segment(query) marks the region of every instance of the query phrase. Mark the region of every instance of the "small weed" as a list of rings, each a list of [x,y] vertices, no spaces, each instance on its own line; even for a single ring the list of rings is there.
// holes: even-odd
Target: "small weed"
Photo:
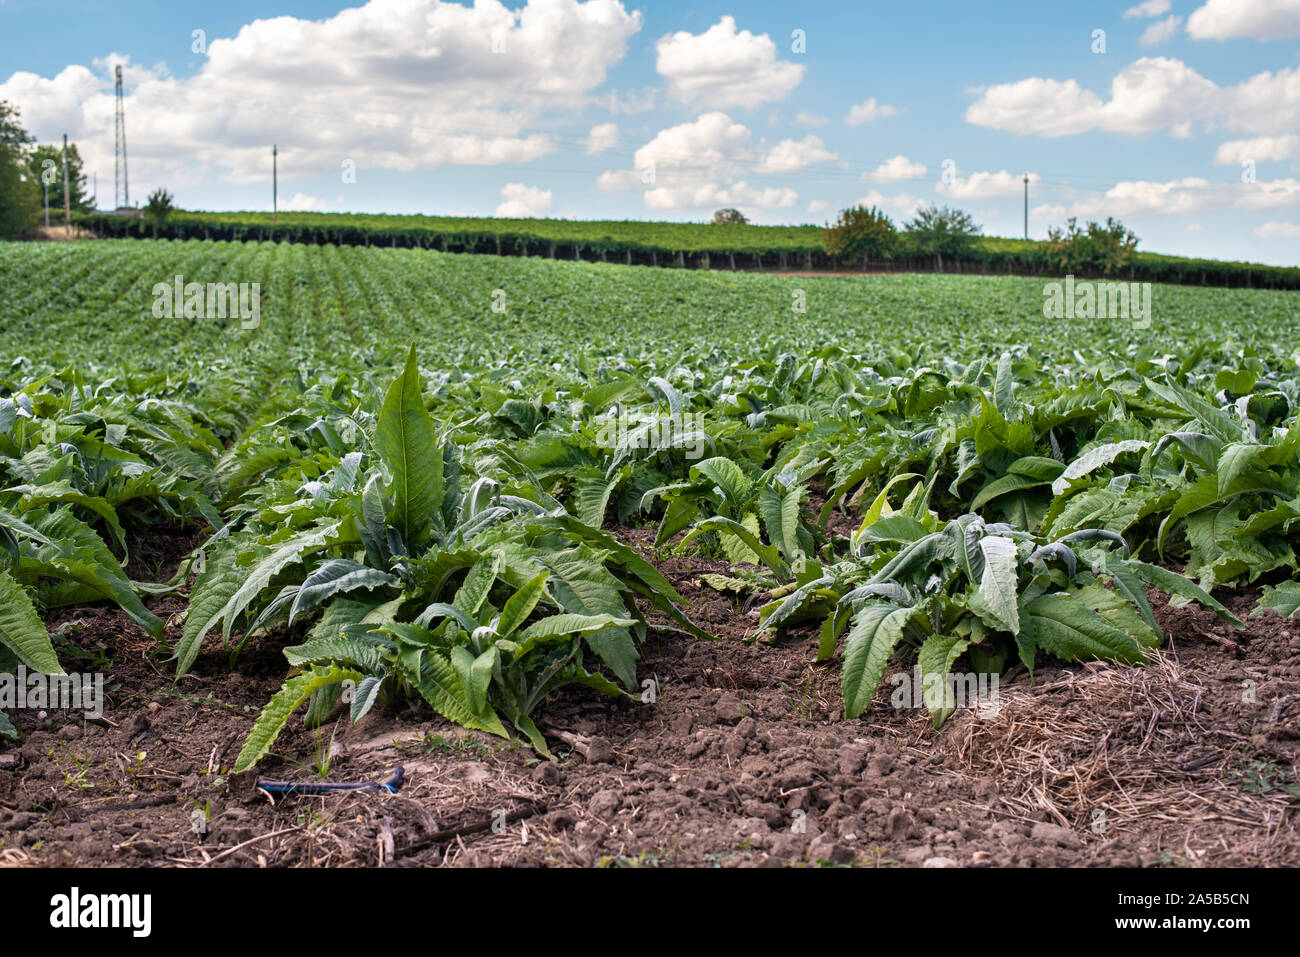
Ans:
[[[1238,757],[1234,767],[1227,774],[1248,793],[1260,795],[1278,791],[1300,796],[1300,781],[1295,780],[1295,775],[1269,759],[1256,756],[1249,749],[1243,748]]]

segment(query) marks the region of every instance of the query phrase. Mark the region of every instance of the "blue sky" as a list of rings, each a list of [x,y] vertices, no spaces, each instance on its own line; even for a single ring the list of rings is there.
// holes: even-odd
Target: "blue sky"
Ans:
[[[714,3],[524,0],[461,5],[430,0],[374,0],[364,5],[282,0],[214,4],[0,1],[0,98],[19,104],[28,127],[45,142],[67,133],[79,144],[108,207],[113,187],[112,64],[125,63],[132,202],[162,184],[188,209],[269,208],[271,142],[279,146],[281,209],[700,220],[720,206],[738,206],[759,223],[821,223],[854,201],[874,202],[902,220],[921,202],[948,203],[969,210],[990,234],[1019,235],[1023,228],[1022,174],[1030,174],[1030,235],[1040,237],[1071,214],[1087,219],[1116,215],[1137,232],[1147,250],[1291,264],[1300,258],[1300,0],[1131,0],[1119,3]]]

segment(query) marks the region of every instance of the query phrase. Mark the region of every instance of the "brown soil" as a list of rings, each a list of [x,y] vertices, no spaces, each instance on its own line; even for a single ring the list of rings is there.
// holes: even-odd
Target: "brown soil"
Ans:
[[[60,242],[93,239],[94,235],[83,227],[73,226],[70,235],[66,226],[39,226],[36,231],[36,239],[43,241],[49,241]]]
[[[794,863],[927,866],[1256,866],[1300,864],[1296,785],[1300,742],[1300,624],[1267,612],[1237,632],[1203,609],[1157,606],[1168,647],[1145,669],[1097,665],[1039,669],[1033,687],[1024,672],[1003,678],[996,714],[959,711],[937,732],[923,712],[891,708],[887,686],[861,720],[842,720],[837,667],[814,665],[814,642],[777,646],[746,641],[756,612],[699,584],[700,572],[726,570],[721,562],[673,558],[659,565],[694,605],[692,614],[717,643],[658,633],[647,643],[641,674],[659,682],[654,704],[610,703],[576,691],[554,696],[538,716],[559,760],[542,762],[526,748],[403,711],[308,732],[295,717],[259,773],[268,777],[315,781],[321,754],[330,755],[329,780],[383,779],[401,763],[408,780],[400,794],[285,798],[277,806],[245,780],[225,777],[257,712],[282,681],[287,666],[276,641],[252,641],[231,667],[229,653],[210,640],[192,672],[175,685],[166,647],[146,638],[115,610],[67,609],[50,619],[88,657],[68,662],[70,671],[107,670],[110,690],[104,726],[61,712],[13,715],[26,739],[0,745],[0,864],[126,866],[518,865],[785,866]],[[193,543],[178,534],[169,554],[148,556],[167,573]],[[1238,593],[1227,600],[1244,616],[1256,596]],[[153,601],[159,615],[181,610],[182,598]]]

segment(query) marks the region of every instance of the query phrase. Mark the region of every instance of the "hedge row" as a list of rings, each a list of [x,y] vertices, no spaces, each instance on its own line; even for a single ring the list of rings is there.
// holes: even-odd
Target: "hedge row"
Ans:
[[[524,256],[685,268],[835,271],[864,268],[874,271],[938,271],[936,259],[909,248],[909,234],[900,234],[900,251],[888,260],[850,263],[824,252],[818,227],[771,227],[631,222],[588,222],[561,220],[475,220],[432,217],[331,214],[284,214],[276,224],[267,213],[174,213],[157,232],[159,238],[186,240],[269,241],[366,246],[418,247],[460,253]],[[1137,253],[1132,264],[1115,277],[1131,281],[1300,290],[1300,268]],[[1034,275],[1060,275],[1061,269],[1047,243],[981,236],[959,259],[944,258],[944,272]],[[73,218],[99,238],[147,238],[155,232],[138,217],[99,213]],[[1075,270],[1081,276],[1101,275],[1087,270]]]

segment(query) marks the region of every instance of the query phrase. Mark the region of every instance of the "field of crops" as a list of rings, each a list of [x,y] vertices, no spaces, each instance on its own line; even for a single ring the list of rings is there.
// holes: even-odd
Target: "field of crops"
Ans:
[[[420,722],[435,713],[485,748],[513,740],[531,761],[591,750],[588,734],[558,724],[553,708],[608,698],[640,715],[663,689],[645,661],[668,641],[706,649],[714,638],[758,637],[833,679],[835,723],[864,722],[888,706],[887,672],[917,668],[927,726],[941,729],[961,707],[948,674],[1031,674],[1077,661],[1155,661],[1168,613],[1190,603],[1215,634],[1300,609],[1300,346],[1297,293],[1156,286],[1151,321],[1044,318],[1043,280],[965,276],[794,277],[697,272],[332,245],[108,240],[89,243],[0,245],[0,671],[71,672],[88,652],[62,624],[86,607],[109,608],[159,674],[182,683],[242,674],[249,656],[279,690],[236,719],[236,748],[175,769],[176,774],[243,772],[268,759],[311,762],[311,729],[365,719]],[[211,293],[188,283],[257,284],[254,313],[214,315]],[[30,713],[0,713],[0,738],[47,732]],[[150,568],[163,533],[184,545]],[[732,624],[715,624],[719,601]]]

